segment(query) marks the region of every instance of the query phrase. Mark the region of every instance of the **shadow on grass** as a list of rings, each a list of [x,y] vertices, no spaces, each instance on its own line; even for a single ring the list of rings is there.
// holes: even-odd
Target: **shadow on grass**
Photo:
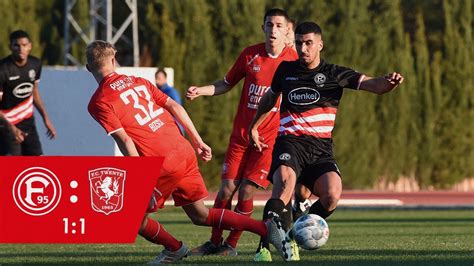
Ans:
[[[472,250],[462,251],[418,250],[320,250],[316,252],[305,251],[301,252],[301,261],[292,263],[300,265],[365,265],[373,266],[376,265],[402,265],[406,266],[413,265],[467,265],[472,266],[474,262],[474,254]],[[157,253],[136,251],[132,252],[89,252],[73,252],[75,251],[47,252],[27,251],[29,252],[17,252],[14,254],[0,254],[0,265],[116,265],[136,265],[143,264],[154,257]],[[219,257],[215,256],[203,257],[190,257],[177,263],[181,265],[228,265],[241,264],[243,265],[254,264],[249,258],[253,258],[253,252],[242,252],[240,257]],[[15,263],[2,263],[2,258],[15,258],[17,257],[19,261]],[[274,257],[274,262],[267,265],[289,265]],[[34,261],[40,257],[44,262]],[[49,259],[56,260],[61,259],[61,261],[48,261]]]
[[[457,222],[461,222],[474,223],[474,218],[440,218],[433,219],[417,218],[408,218],[399,217],[391,219],[386,218],[382,219],[376,218],[371,219],[367,218],[345,218],[329,219],[327,223],[436,223]]]

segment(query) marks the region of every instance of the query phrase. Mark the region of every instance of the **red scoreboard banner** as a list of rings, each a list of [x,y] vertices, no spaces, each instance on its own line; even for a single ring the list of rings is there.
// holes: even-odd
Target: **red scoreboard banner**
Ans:
[[[161,169],[163,157],[44,157],[0,157],[0,243],[133,243],[135,239]]]

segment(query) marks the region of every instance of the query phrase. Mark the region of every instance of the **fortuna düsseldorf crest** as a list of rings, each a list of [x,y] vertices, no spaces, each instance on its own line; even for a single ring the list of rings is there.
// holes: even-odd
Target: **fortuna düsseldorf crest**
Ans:
[[[121,211],[123,204],[124,190],[124,186],[126,175],[126,171],[115,168],[97,168],[89,171],[89,176],[91,196],[91,206],[94,211],[103,213],[107,215],[111,213]]]

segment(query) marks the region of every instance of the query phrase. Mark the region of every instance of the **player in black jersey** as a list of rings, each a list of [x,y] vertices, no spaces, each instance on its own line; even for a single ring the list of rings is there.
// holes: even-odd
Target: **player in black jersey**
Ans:
[[[32,45],[28,34],[25,31],[20,30],[10,33],[10,44],[11,54],[0,61],[0,110],[2,114],[2,118],[0,122],[0,137],[1,141],[0,150],[0,155],[40,155],[43,153],[35,125],[33,113],[33,106],[35,106],[42,117],[46,128],[48,137],[52,139],[56,137],[56,131],[47,114],[46,110],[39,94],[38,85],[40,79],[41,69],[41,61],[37,58],[29,55]]]
[[[272,159],[272,164],[269,177],[273,183],[272,197],[267,203],[264,210],[264,219],[276,214],[286,221],[284,226],[289,227],[291,220],[290,212],[281,212],[289,204],[296,183],[301,183],[312,191],[319,199],[311,205],[309,212],[327,218],[335,209],[342,192],[342,184],[340,174],[333,156],[332,145],[332,134],[338,105],[343,93],[343,88],[348,88],[356,90],[364,90],[378,94],[389,92],[403,82],[403,76],[395,72],[379,77],[370,77],[357,72],[352,69],[328,63],[320,58],[320,52],[323,48],[322,32],[319,26],[312,22],[305,22],[298,25],[295,31],[296,38],[296,44],[299,60],[281,63],[275,73],[270,90],[262,98],[255,117],[250,127],[249,138],[257,149],[262,150],[268,146],[261,140],[257,129],[281,94],[282,98],[279,134],[275,144]]]

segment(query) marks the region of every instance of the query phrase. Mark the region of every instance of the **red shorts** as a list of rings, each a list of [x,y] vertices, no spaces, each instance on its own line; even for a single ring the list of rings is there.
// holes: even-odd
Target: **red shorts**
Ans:
[[[160,176],[158,179],[148,208],[146,213],[156,212],[159,208],[163,208],[166,200],[171,196],[172,196],[176,206],[182,206],[190,204],[207,197],[208,193],[203,179],[199,170],[196,156],[192,147],[183,151],[179,151],[179,153],[166,158],[161,170]]]
[[[243,145],[231,137],[222,170],[221,179],[236,180],[246,179],[261,187],[266,189],[270,183],[267,179],[267,176],[271,165],[272,157],[273,143],[269,143],[269,147],[260,152],[254,148],[247,145]]]

